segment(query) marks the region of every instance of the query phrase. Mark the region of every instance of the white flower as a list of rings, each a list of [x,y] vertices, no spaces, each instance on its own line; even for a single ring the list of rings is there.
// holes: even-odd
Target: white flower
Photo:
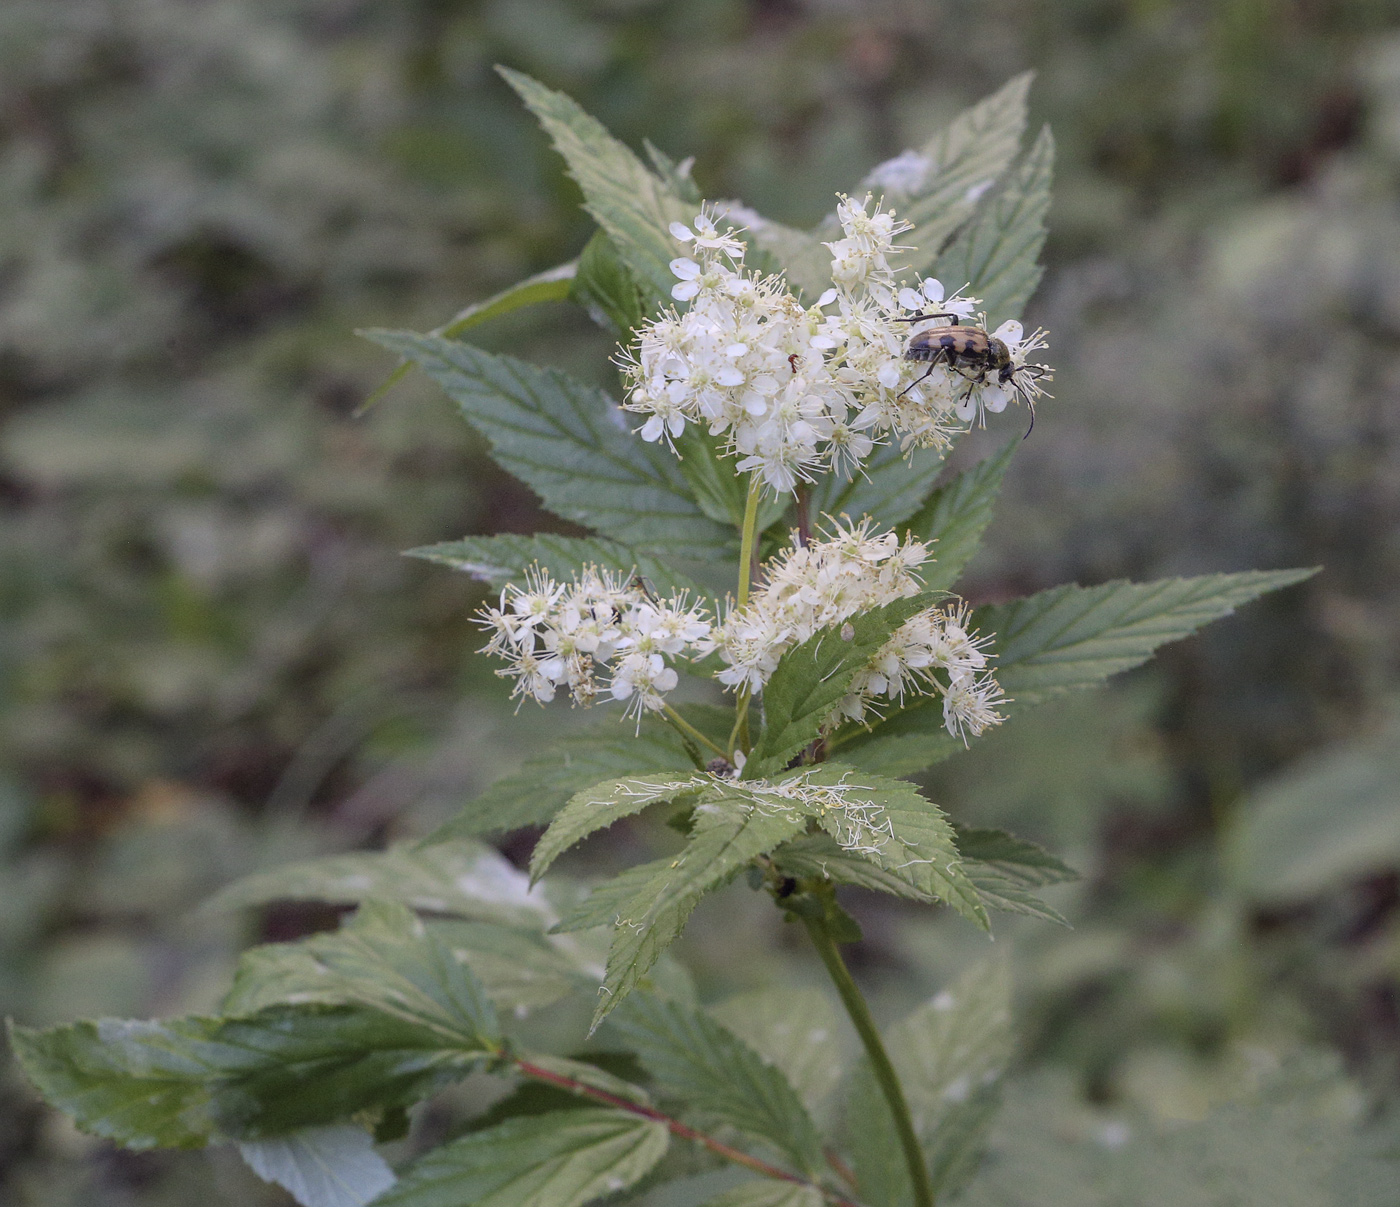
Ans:
[[[553,699],[558,687],[566,686],[575,705],[590,706],[599,694],[599,670],[610,668],[609,692],[614,699],[630,699],[628,713],[662,708],[665,694],[676,686],[677,675],[666,659],[673,657],[693,657],[709,650],[710,621],[701,607],[689,603],[684,594],[658,601],[640,581],[625,582],[609,572],[588,566],[570,583],[556,583],[537,566],[527,570],[525,587],[510,585],[503,590],[498,608],[482,609],[482,624],[492,635],[484,649],[508,662],[497,674],[515,680],[511,698],[531,697],[543,704]]]

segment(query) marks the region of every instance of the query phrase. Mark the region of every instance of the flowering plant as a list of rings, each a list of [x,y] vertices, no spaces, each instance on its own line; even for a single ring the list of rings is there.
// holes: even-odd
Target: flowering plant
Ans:
[[[149,1022],[107,1020],[12,1034],[33,1083],[82,1127],[132,1148],[233,1143],[252,1167],[311,1207],[564,1206],[633,1197],[713,1163],[754,1175],[719,1194],[714,1207],[928,1207],[972,1178],[1010,1047],[1005,965],[976,967],[896,1027],[880,1031],[839,950],[861,933],[837,896],[843,885],[949,907],[984,931],[995,909],[1061,920],[1036,891],[1074,876],[1056,857],[1006,833],[959,827],[908,779],[1029,706],[1093,685],[1299,573],[1252,573],[1057,589],[975,610],[951,591],[976,546],[1019,438],[985,463],[940,481],[941,458],[970,423],[1043,396],[1045,333],[1026,334],[1015,318],[1037,283],[1052,150],[1048,132],[1021,154],[1027,79],[1015,80],[915,151],[877,168],[816,232],[790,230],[732,203],[703,204],[687,169],[649,147],[649,167],[561,94],[505,72],[564,156],[600,228],[576,261],[532,278],[430,333],[370,333],[437,380],[547,508],[597,534],[473,537],[414,552],[491,582],[500,594],[480,619],[516,699],[621,707],[597,726],[566,732],[427,839],[378,852],[293,864],[230,886],[226,907],[300,896],[360,906],[337,931],[247,951],[220,1014]],[[809,935],[861,1047],[847,1063],[825,994],[789,990],[705,1009],[665,953],[701,899],[742,877]],[[547,299],[577,301],[616,338],[624,400],[459,339],[475,323]],[[584,891],[550,871],[557,857],[590,835],[648,808],[669,810],[682,847]],[[375,1146],[407,1135],[410,1107],[473,1072],[493,1078],[501,1099],[463,1134],[391,1169]],[[531,1011],[587,994],[606,1050],[530,1046],[523,1024]],[[526,876],[478,841],[483,834],[544,825]],[[839,1083],[842,1108],[834,1128],[817,1127]]]

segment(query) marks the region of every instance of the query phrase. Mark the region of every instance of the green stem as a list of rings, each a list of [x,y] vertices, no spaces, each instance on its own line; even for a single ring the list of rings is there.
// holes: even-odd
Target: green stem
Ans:
[[[755,472],[751,477],[742,530],[737,599],[737,608],[742,609],[748,603],[755,555],[756,525],[763,484],[759,475]]]
[[[885,1049],[867,1003],[851,976],[823,919],[804,917],[804,922],[861,1040],[880,1088],[893,1117],[913,1189],[914,1207],[934,1207],[935,1199],[922,1149],[915,1132],[905,1097],[896,1072]]]
[[[706,747],[720,758],[729,759],[726,751],[685,720],[671,705],[663,703],[663,712],[669,722],[681,732]]]
[[[736,715],[729,739],[729,761],[733,763],[736,749],[742,748],[746,757],[749,752],[749,743],[747,721],[748,712],[751,699],[751,690],[746,683],[741,689],[736,708]]]

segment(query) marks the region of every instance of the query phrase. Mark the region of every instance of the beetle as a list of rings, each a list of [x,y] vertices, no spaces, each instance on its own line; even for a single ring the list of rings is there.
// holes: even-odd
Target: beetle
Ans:
[[[928,377],[941,363],[970,381],[964,400],[970,396],[974,388],[994,379],[997,384],[1011,387],[1024,399],[1031,413],[1031,431],[1034,423],[1034,399],[1021,376],[1033,382],[1049,375],[1050,369],[1043,365],[1016,365],[1006,342],[975,325],[934,326],[916,334],[910,340],[904,355],[907,360],[929,363],[928,370],[903,390],[901,396]],[[955,313],[919,314],[896,320],[906,322],[961,318]]]

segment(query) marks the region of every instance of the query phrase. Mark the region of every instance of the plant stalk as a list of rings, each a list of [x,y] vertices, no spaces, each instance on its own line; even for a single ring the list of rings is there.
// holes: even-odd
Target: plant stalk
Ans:
[[[762,493],[762,482],[758,473],[751,475],[741,536],[741,544],[737,599],[737,608],[741,609],[747,604],[754,572],[757,516]]]
[[[606,1105],[665,1124],[672,1135],[698,1143],[722,1158],[770,1178],[818,1190],[835,1207],[861,1207],[826,1188],[736,1149],[651,1107],[599,1089],[517,1058],[513,1062],[519,1073]]]
[[[689,723],[670,705],[663,703],[663,713],[667,720],[679,731],[705,747],[721,758],[727,758],[727,752]]]
[[[866,1051],[878,1084],[893,1117],[911,1181],[915,1207],[935,1207],[935,1199],[923,1151],[915,1132],[905,1097],[895,1069],[887,1053],[865,999],[851,976],[823,919],[804,917],[804,922]]]

